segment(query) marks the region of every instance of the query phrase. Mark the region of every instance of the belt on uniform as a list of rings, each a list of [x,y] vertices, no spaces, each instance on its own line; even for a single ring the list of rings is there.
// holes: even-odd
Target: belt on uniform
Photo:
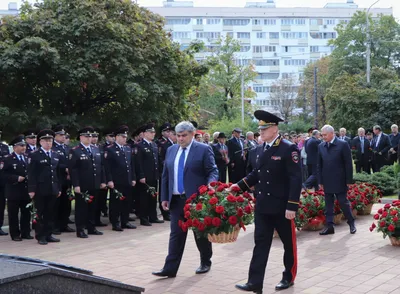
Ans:
[[[171,196],[175,197],[179,197],[181,199],[186,199],[186,194],[174,194]]]

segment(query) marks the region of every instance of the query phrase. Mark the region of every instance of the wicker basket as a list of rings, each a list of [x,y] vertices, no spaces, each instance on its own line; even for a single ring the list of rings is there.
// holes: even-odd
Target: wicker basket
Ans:
[[[338,214],[334,216],[334,220],[333,220],[335,225],[337,225],[341,224],[343,217],[343,213],[339,213],[341,214]]]
[[[396,237],[391,236],[389,237],[391,242],[392,246],[400,246],[400,239],[399,239]]]
[[[208,234],[208,240],[213,243],[231,243],[236,241],[238,237],[240,230],[240,228],[239,228],[229,233],[225,233],[223,232],[219,234],[215,235],[216,234]]]
[[[323,229],[324,228],[324,224],[322,221],[319,225],[315,225],[307,224],[302,227],[302,230],[309,231],[318,231]]]
[[[372,210],[373,204],[371,203],[372,204],[368,204],[364,209],[357,212],[358,215],[370,215]]]

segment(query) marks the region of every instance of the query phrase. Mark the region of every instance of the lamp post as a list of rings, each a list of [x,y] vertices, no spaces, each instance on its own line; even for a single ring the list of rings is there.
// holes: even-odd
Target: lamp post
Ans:
[[[245,100],[244,93],[244,75],[242,72],[241,79],[241,117],[242,127],[244,127],[244,98]]]
[[[370,41],[369,22],[369,12],[372,7],[373,6],[379,2],[381,0],[378,0],[372,4],[368,9],[366,13],[366,25],[367,43],[367,50],[366,54],[367,64],[366,72],[367,78],[367,83],[369,86],[370,82],[370,66],[371,68],[370,61],[370,54],[371,56],[370,47]]]

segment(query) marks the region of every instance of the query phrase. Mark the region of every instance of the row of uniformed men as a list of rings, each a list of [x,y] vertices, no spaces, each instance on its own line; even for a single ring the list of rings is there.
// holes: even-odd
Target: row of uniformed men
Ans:
[[[34,207],[32,215],[32,222],[35,229],[35,237],[42,246],[50,242],[60,242],[51,234],[61,234],[61,232],[76,232],[68,224],[73,223],[69,218],[71,211],[71,200],[75,198],[75,220],[77,237],[86,239],[90,235],[103,235],[95,227],[107,225],[100,221],[101,212],[107,215],[107,195],[109,195],[109,217],[113,230],[135,229],[129,214],[133,209],[140,218],[140,224],[146,226],[164,221],[158,219],[156,210],[159,180],[166,151],[174,142],[173,128],[168,122],[160,127],[162,137],[154,143],[155,131],[153,124],[144,125],[132,134],[133,139],[127,140],[129,130],[128,126],[121,126],[113,132],[105,132],[105,145],[97,145],[99,132],[91,127],[82,128],[78,135],[79,144],[72,148],[65,144],[68,135],[62,126],[58,126],[51,130],[45,129],[36,134],[32,129],[10,141],[13,151],[10,155],[6,144],[0,145],[1,161],[0,210],[0,235],[7,235],[1,228],[4,218],[5,199],[7,199],[9,222],[9,230],[12,240],[33,239],[30,233],[31,212],[27,206],[33,198]],[[165,220],[169,220],[168,212],[162,211]],[[74,193],[69,191],[72,185]],[[17,215],[21,212],[20,219]]]

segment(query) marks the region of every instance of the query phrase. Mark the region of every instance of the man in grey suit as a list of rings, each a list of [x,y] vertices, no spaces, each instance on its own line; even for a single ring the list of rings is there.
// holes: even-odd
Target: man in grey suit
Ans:
[[[334,234],[334,200],[337,199],[350,227],[350,233],[352,234],[356,233],[356,229],[349,202],[347,196],[348,185],[352,184],[353,176],[353,171],[351,151],[347,142],[336,138],[334,132],[334,128],[329,125],[325,125],[321,130],[322,136],[325,142],[318,146],[318,155],[317,168],[318,180],[321,189],[323,189],[325,193],[326,212],[326,226],[320,235]]]
[[[218,170],[215,163],[214,154],[210,146],[193,140],[194,136],[196,130],[192,123],[185,121],[178,124],[175,129],[177,134],[177,138],[178,144],[174,145],[167,149],[162,178],[161,193],[162,207],[166,210],[170,210],[171,226],[171,230],[169,242],[169,248],[163,269],[151,274],[161,277],[175,277],[181,261],[184,250],[187,234],[178,225],[179,220],[184,220],[184,208],[186,200],[193,194],[198,192],[199,187],[218,180]],[[211,243],[205,238],[199,238],[195,237],[196,244],[200,253],[201,262],[200,267],[196,270],[196,274],[200,274],[208,272],[211,266],[212,248]]]

